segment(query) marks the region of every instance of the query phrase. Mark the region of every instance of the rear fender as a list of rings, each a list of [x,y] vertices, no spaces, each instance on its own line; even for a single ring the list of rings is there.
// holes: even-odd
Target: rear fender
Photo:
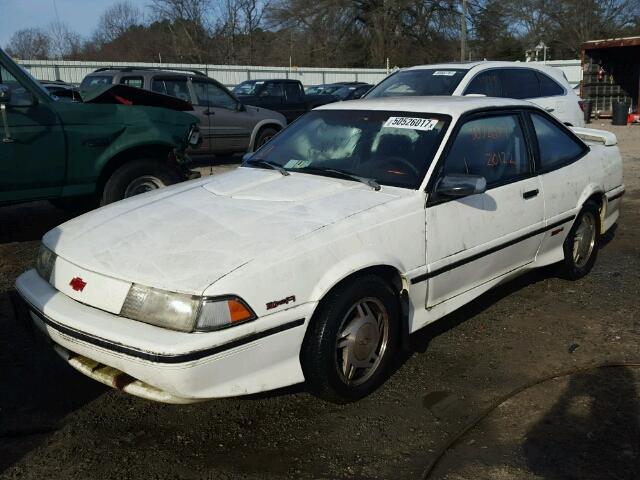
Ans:
[[[250,151],[255,151],[255,143],[257,139],[259,133],[262,128],[267,127],[271,127],[275,128],[279,131],[285,128],[287,126],[281,122],[274,119],[264,119],[257,123],[254,127],[251,136],[249,146],[250,144]]]

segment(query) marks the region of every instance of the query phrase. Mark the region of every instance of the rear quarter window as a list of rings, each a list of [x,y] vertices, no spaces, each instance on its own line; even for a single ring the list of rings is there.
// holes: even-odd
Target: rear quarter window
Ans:
[[[109,75],[95,75],[93,76],[89,76],[85,77],[81,83],[80,88],[84,90],[97,86],[108,85],[112,84],[113,76]]]
[[[537,74],[539,80],[541,93],[540,94],[541,97],[545,97],[554,96],[564,95],[564,89],[556,82],[550,78],[546,75],[539,72]]]
[[[537,139],[539,152],[539,170],[544,172],[556,169],[573,162],[582,156],[588,150],[585,146],[562,128],[554,122],[540,114],[536,113],[531,113],[531,118]]]
[[[540,87],[536,72],[526,68],[517,68],[512,69],[504,69],[499,71],[502,79],[503,91],[503,96],[508,98],[519,99],[527,99],[540,97]]]

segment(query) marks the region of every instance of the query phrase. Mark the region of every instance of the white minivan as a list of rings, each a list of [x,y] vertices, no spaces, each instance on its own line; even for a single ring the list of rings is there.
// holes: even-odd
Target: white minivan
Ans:
[[[365,99],[400,96],[435,96],[445,95],[462,96],[467,95],[521,99],[531,101],[546,110],[568,126],[583,127],[585,123],[581,101],[568,82],[561,69],[540,64],[498,61],[481,61],[477,62],[440,64],[409,67],[394,72],[369,91]]]

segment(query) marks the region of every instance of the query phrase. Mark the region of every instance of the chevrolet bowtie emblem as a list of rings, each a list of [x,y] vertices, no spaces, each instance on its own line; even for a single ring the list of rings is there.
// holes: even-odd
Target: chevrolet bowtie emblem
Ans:
[[[78,277],[74,277],[70,282],[69,284],[72,288],[73,290],[82,292],[85,287],[87,284],[86,282],[81,279],[83,278]]]

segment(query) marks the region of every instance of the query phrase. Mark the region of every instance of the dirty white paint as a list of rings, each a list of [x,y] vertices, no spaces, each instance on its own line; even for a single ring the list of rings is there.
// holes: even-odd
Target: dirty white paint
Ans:
[[[179,355],[214,347],[303,318],[302,325],[208,356],[183,363],[156,363],[94,345],[65,334],[34,317],[38,326],[63,348],[142,381],[140,389],[130,388],[131,394],[185,401],[253,393],[304,381],[298,356],[306,328],[318,304],[331,288],[351,274],[368,267],[382,265],[394,268],[409,291],[409,331],[414,331],[465,304],[493,286],[528,269],[554,263],[562,258],[562,244],[572,224],[568,222],[561,234],[533,233],[577,212],[591,194],[612,196],[623,190],[620,154],[613,138],[596,131],[578,130],[579,135],[590,139],[590,152],[579,160],[558,170],[493,188],[484,193],[428,206],[426,187],[446,143],[461,116],[472,109],[503,106],[511,109],[531,104],[516,100],[460,97],[376,99],[327,105],[321,109],[385,110],[449,115],[453,119],[420,189],[413,190],[384,186],[378,191],[360,183],[294,172],[287,176],[268,169],[241,168],[124,200],[71,220],[47,233],[42,241],[59,256],[51,285],[32,270],[18,277],[16,288],[32,307],[57,324],[116,344],[159,355]],[[257,320],[212,333],[180,333],[118,316],[129,284],[136,283],[177,292],[209,296],[240,295],[257,314]],[[606,205],[604,226],[609,228],[618,216],[619,199]],[[469,258],[529,234],[525,240],[464,264]],[[76,275],[87,281],[86,294],[68,289],[68,281]],[[295,300],[267,310],[267,303],[295,296]],[[450,270],[422,281],[410,281],[450,266]],[[537,195],[524,200],[523,193],[538,189]],[[144,384],[162,391],[149,393]]]
[[[584,115],[578,103],[579,99],[572,87],[563,74],[562,69],[540,63],[526,62],[483,61],[458,64],[450,64],[428,65],[410,67],[404,70],[434,69],[439,70],[447,69],[469,70],[451,95],[458,96],[464,96],[469,85],[478,74],[489,70],[509,68],[525,68],[537,70],[551,77],[565,89],[565,94],[557,96],[533,98],[528,100],[544,109],[566,124],[579,127],[584,127]]]

